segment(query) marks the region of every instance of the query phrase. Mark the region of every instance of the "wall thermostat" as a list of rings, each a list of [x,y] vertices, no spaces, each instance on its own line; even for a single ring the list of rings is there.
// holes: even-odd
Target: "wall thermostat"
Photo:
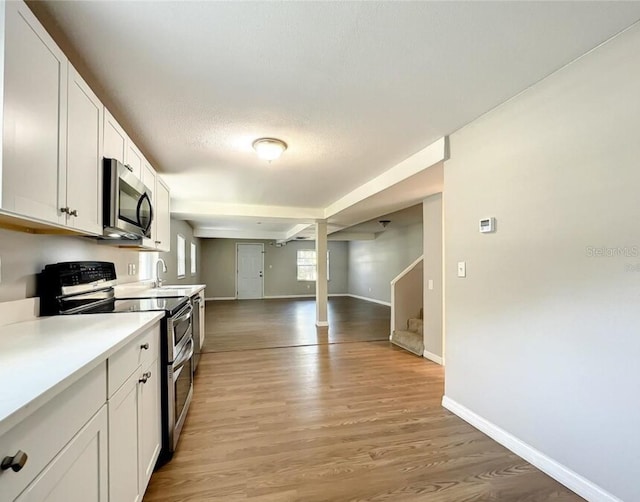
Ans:
[[[494,232],[495,230],[495,218],[491,217],[492,218],[485,218],[480,220],[479,223],[479,231],[482,233],[487,233]]]

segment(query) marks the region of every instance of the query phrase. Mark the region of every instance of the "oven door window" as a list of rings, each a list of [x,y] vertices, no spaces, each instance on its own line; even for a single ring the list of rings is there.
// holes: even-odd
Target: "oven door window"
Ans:
[[[185,409],[192,385],[192,358],[190,357],[180,367],[175,369],[174,378],[174,404],[176,423],[179,423]]]
[[[174,321],[173,325],[174,347],[180,347],[182,342],[187,338],[191,337],[192,333],[192,312],[190,308],[187,312],[177,317]]]

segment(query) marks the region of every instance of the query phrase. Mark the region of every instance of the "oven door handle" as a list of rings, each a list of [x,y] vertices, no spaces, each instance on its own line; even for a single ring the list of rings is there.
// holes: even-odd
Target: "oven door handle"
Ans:
[[[190,347],[189,349],[185,349],[182,353],[187,352],[189,353],[187,355],[182,357],[178,360],[173,363],[173,367],[178,369],[174,377],[176,380],[184,365],[188,360],[192,358],[194,351],[194,342],[192,337],[188,343]]]
[[[172,322],[175,324],[179,322],[189,319],[191,316],[192,318],[193,308],[189,305],[188,304],[184,311],[185,313],[181,315],[178,317],[172,319]]]

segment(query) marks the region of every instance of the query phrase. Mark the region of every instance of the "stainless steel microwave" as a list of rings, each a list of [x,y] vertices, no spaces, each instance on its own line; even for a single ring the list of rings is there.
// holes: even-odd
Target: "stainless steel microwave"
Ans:
[[[115,159],[105,158],[103,168],[103,221],[105,238],[122,239],[138,239],[142,237],[150,237],[150,230],[154,215],[151,199],[151,194],[144,184],[133,174],[132,169]]]

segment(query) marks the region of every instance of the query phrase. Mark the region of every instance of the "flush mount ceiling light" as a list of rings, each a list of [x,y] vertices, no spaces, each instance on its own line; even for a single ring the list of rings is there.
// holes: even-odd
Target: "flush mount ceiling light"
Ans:
[[[383,229],[387,227],[391,222],[390,220],[379,220],[378,223],[380,223],[382,225]]]
[[[252,145],[258,156],[262,159],[270,162],[279,158],[287,148],[287,144],[283,141],[276,138],[260,138],[253,141]]]

